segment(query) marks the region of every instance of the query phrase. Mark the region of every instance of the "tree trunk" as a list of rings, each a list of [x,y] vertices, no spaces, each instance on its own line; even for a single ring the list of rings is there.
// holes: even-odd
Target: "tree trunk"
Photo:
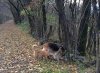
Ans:
[[[45,4],[45,0],[42,0],[42,12],[43,16],[42,14],[43,18],[43,29],[45,40],[49,39],[46,37],[47,26],[46,19],[46,13]]]
[[[96,46],[98,46],[96,48],[97,52],[96,50],[97,57],[96,66],[96,73],[100,73],[100,45],[99,47],[100,43],[100,31],[99,33],[100,29],[100,0],[98,0],[99,2],[99,12],[97,18],[96,16],[97,20],[96,18],[97,22],[97,26],[96,24],[97,28],[96,26],[97,33],[97,37],[96,44],[97,42]]]
[[[87,37],[88,25],[90,13],[91,3],[89,0],[84,0],[83,3],[82,11],[81,18],[82,16],[79,29],[78,33],[79,31],[78,36],[78,51],[79,51],[81,55],[85,55],[85,51],[86,47]]]
[[[99,22],[98,27],[99,31],[100,29],[100,0],[98,0],[99,4],[99,10],[98,19],[98,24]]]
[[[35,25],[34,16],[28,15],[28,18],[30,26],[30,32],[34,37],[35,29]]]
[[[97,48],[96,55],[97,53],[96,57],[97,55],[96,60],[97,58],[96,65],[96,73],[100,73],[100,46],[99,48],[100,42],[100,35],[98,31],[97,36],[96,44],[97,42],[96,46],[97,44],[96,50]]]
[[[69,35],[68,22],[67,24],[68,20],[67,21],[65,13],[64,8],[64,0],[55,0],[58,12],[59,18],[59,23],[61,27],[62,31],[62,38],[64,47],[68,52],[69,48],[69,43],[68,45],[69,41]]]
[[[14,20],[16,23],[21,22],[21,21],[20,8],[18,1],[8,0],[12,14],[13,14]]]

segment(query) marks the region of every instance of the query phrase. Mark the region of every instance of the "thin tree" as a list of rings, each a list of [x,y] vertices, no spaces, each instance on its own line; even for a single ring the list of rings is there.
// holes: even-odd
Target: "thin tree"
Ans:
[[[99,47],[100,43],[100,31],[99,33],[100,29],[100,0],[98,0],[99,8],[98,16],[96,12],[95,14],[97,23],[96,28],[97,32],[96,30],[97,37],[96,44],[97,42],[96,46],[97,45],[96,49],[97,51],[96,52],[97,56],[96,54],[97,58],[96,65],[96,73],[100,73],[100,45]],[[97,16],[96,17],[96,15],[97,15]]]
[[[45,4],[45,0],[42,0],[42,12],[43,16],[42,14],[43,20],[43,29],[44,35],[46,35],[47,28],[46,17],[46,13]],[[47,37],[45,37],[45,38],[46,38]]]

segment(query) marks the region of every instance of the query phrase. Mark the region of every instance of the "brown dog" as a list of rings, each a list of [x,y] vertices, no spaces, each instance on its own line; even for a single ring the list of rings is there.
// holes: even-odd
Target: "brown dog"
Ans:
[[[49,55],[47,56],[52,56],[55,60],[59,61],[62,57],[62,47],[57,45],[58,44],[53,43],[49,43],[51,42],[43,44],[43,48],[42,51],[47,53]]]
[[[47,59],[48,57],[49,56],[47,52],[39,50],[34,50],[34,51],[33,55],[35,59]]]

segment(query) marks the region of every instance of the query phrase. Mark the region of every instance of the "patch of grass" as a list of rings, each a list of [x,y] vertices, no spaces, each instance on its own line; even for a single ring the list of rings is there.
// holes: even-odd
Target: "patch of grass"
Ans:
[[[38,61],[39,67],[37,68],[41,67],[39,68],[43,68],[42,69],[41,73],[69,73],[71,72],[68,72],[67,65],[66,63],[58,63],[57,61],[51,60],[40,60]]]
[[[86,72],[86,68],[84,64],[78,61],[74,62],[73,63],[77,65],[77,69],[78,73],[85,73]]]
[[[61,70],[59,69],[54,71],[51,69],[47,69],[49,68],[45,69],[42,73],[70,73],[66,70]]]
[[[20,23],[18,23],[18,27],[24,31],[28,33],[29,31],[29,25],[28,21],[23,21]]]

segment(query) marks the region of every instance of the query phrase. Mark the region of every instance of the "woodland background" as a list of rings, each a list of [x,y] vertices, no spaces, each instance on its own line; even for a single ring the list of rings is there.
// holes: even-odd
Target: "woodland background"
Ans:
[[[62,44],[66,50],[65,55],[68,60],[76,61],[78,60],[83,63],[86,63],[87,66],[93,66],[96,68],[95,71],[96,73],[100,73],[100,46],[99,48],[100,42],[100,19],[100,0],[0,0],[0,22],[1,24],[9,20],[13,19],[18,26],[26,32],[31,35],[41,43],[47,42],[48,41],[60,44]],[[84,62],[83,58],[84,60],[85,58],[86,62]],[[71,56],[72,55],[74,56]]]

